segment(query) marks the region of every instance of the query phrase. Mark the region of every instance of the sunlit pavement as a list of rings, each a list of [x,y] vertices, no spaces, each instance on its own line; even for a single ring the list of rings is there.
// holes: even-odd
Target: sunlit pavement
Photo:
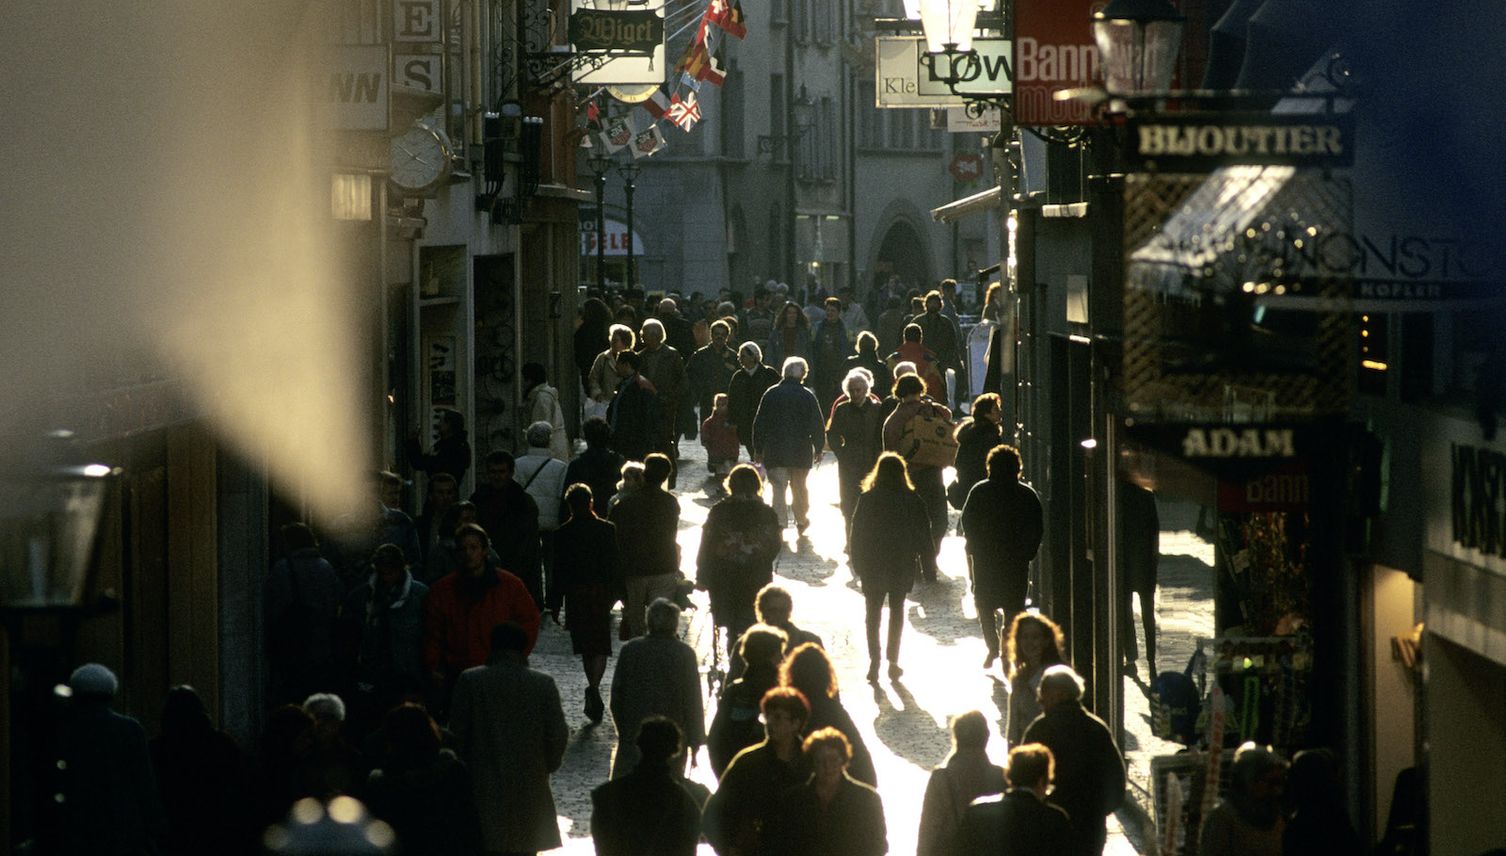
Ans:
[[[947,716],[971,709],[981,709],[995,726],[989,752],[999,764],[1007,753],[1001,737],[1008,695],[998,665],[988,674],[980,668],[986,653],[968,594],[962,540],[950,535],[944,543],[939,583],[918,583],[910,598],[900,661],[905,673],[897,682],[884,678],[877,687],[867,684],[862,597],[852,585],[845,559],[842,515],[837,507],[836,466],[829,453],[809,477],[812,497],[811,528],[798,539],[793,528],[785,530],[786,546],[776,564],[776,580],[792,592],[795,604],[794,622],[821,635],[837,667],[843,702],[861,730],[877,767],[892,854],[913,854],[923,793],[930,769],[944,760],[950,748]],[[531,661],[534,667],[548,671],[558,681],[573,737],[562,768],[552,781],[566,853],[589,853],[590,788],[606,780],[616,736],[610,713],[600,726],[592,726],[581,711],[585,684],[578,659],[571,655],[568,634],[547,622]],[[683,442],[678,489],[682,512],[680,544],[686,576],[694,577],[694,559],[707,512],[715,502],[706,479],[703,450],[694,442]],[[683,632],[708,666],[711,662],[711,630],[703,592],[696,595],[702,609],[689,613]],[[1139,852],[1112,817],[1107,855]],[[690,777],[714,788],[715,781],[703,753]],[[716,704],[707,698],[708,723]]]

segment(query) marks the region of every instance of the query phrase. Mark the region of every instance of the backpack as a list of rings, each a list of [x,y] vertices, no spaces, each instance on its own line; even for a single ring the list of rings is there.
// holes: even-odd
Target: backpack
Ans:
[[[904,426],[899,445],[899,449],[914,449],[906,458],[910,466],[945,468],[954,465],[958,444],[953,435],[953,424],[927,399],[927,406],[917,411]]]

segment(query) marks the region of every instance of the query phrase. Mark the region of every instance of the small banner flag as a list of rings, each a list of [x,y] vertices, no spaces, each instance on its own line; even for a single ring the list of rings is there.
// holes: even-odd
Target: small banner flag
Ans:
[[[602,139],[608,152],[615,153],[631,143],[634,137],[634,130],[624,117],[618,117],[608,121]]]
[[[710,21],[729,34],[739,39],[745,38],[747,31],[744,16],[739,0],[711,0],[706,12],[705,19]]]
[[[705,81],[717,86],[721,86],[725,80],[726,74],[714,54],[706,53],[705,62],[695,76],[697,80]]]
[[[661,86],[647,99],[640,103],[644,109],[657,119],[665,117],[671,103],[671,97],[665,88]]]
[[[637,134],[633,141],[632,148],[632,154],[635,159],[651,156],[666,147],[666,141],[658,125],[654,124],[647,129]]]
[[[672,100],[666,117],[683,131],[688,133],[691,129],[701,118],[701,111],[694,92],[689,92],[683,101],[677,93]]]

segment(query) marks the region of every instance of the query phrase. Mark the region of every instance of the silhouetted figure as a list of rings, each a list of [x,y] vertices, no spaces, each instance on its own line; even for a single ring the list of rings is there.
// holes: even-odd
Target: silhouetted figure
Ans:
[[[1083,680],[1068,666],[1057,665],[1047,669],[1040,682],[1039,697],[1044,713],[1026,729],[1024,743],[1040,743],[1050,749],[1055,759],[1055,787],[1050,800],[1065,810],[1071,821],[1073,845],[1068,853],[1083,856],[1100,856],[1106,839],[1105,818],[1122,804],[1126,783],[1124,761],[1104,721],[1082,708]]]
[[[1054,774],[1054,759],[1050,749],[1040,744],[1026,744],[1010,750],[1007,774],[1009,788],[1003,795],[976,800],[964,812],[954,852],[958,854],[1000,853],[1011,854],[1071,854],[1072,828],[1066,811],[1048,801],[1048,790]]]
[[[727,631],[729,655],[732,659],[738,639],[755,621],[754,601],[758,591],[773,580],[773,564],[783,545],[778,516],[762,499],[763,482],[754,466],[743,464],[734,468],[724,482],[728,495],[709,510],[697,554],[697,584],[708,592],[714,621]]]
[[[679,727],[669,718],[654,716],[641,721],[635,742],[640,760],[625,776],[601,784],[591,792],[592,808],[590,827],[596,854],[600,856],[693,856],[700,838],[701,818],[700,806],[684,786],[684,779],[674,770],[684,748]]]
[[[576,482],[566,490],[565,501],[569,516],[558,532],[553,579],[550,584],[548,610],[557,624],[562,605],[566,611],[566,623],[571,637],[572,651],[581,658],[587,682],[583,711],[592,722],[600,722],[606,708],[599,689],[607,662],[612,652],[611,611],[621,579],[614,524],[598,518],[591,488]]]
[[[231,737],[216,729],[195,689],[183,684],[169,690],[162,714],[161,734],[149,744],[168,824],[168,836],[165,852],[177,856],[198,856],[210,853],[236,854],[249,853],[254,839],[248,802],[246,763]]]
[[[405,454],[412,469],[432,474],[442,472],[451,474],[458,483],[463,481],[465,473],[471,466],[472,451],[468,439],[464,415],[453,409],[440,407],[438,415],[437,436],[431,452],[426,454],[422,450],[418,436],[411,436],[405,444]]]
[[[747,666],[740,676],[725,687],[720,696],[707,739],[708,756],[714,773],[720,778],[733,758],[742,750],[764,739],[764,728],[760,721],[761,703],[766,692],[778,685],[778,669],[787,639],[784,631],[765,625],[752,625],[737,642],[740,658]]]
[[[1127,670],[1133,671],[1137,651],[1130,599],[1132,595],[1139,595],[1150,681],[1157,677],[1156,642],[1155,590],[1157,582],[1160,525],[1154,492],[1132,482],[1119,481],[1120,559],[1123,579],[1121,603],[1121,637]]]
[[[877,786],[876,772],[872,759],[853,720],[837,698],[838,686],[834,668],[825,651],[817,645],[806,643],[792,650],[781,666],[780,679],[781,686],[792,687],[801,691],[810,706],[810,716],[802,733],[806,737],[823,728],[834,727],[847,738],[848,756],[844,763],[844,770],[850,765],[852,776],[868,785]]]
[[[1285,820],[1282,814],[1282,801],[1286,771],[1286,763],[1268,748],[1248,742],[1240,746],[1228,771],[1229,783],[1228,795],[1203,819],[1198,852],[1204,856],[1281,856]]]
[[[310,795],[305,788],[305,769],[312,753],[314,720],[300,705],[285,704],[270,711],[263,731],[256,761],[254,797],[256,801],[255,828],[260,829],[283,818],[296,800]]]
[[[310,528],[302,523],[291,523],[281,528],[286,554],[272,566],[264,588],[265,646],[271,671],[269,696],[276,701],[300,701],[309,693],[336,688],[339,682],[335,646],[336,620],[340,604],[342,584],[333,566],[320,556],[318,542]]]
[[[803,748],[813,771],[811,780],[785,791],[770,819],[765,850],[785,856],[882,856],[888,849],[887,834],[882,803],[877,790],[847,774],[851,751],[846,737],[836,728],[821,728],[805,739]]]
[[[718,787],[705,807],[703,826],[707,840],[720,856],[752,856],[764,852],[764,837],[782,792],[809,779],[810,771],[803,753],[801,733],[809,717],[810,707],[803,694],[791,687],[776,687],[767,691],[760,701],[765,736],[762,741],[739,752],[725,770]]]
[[[384,717],[381,732],[384,740],[383,765],[371,772],[366,784],[367,804],[372,813],[392,826],[405,856],[469,856],[480,848],[480,829],[467,769],[454,753],[441,747],[440,730],[426,711],[418,704],[406,703],[393,708]]]
[[[910,481],[905,460],[892,451],[880,456],[872,472],[863,482],[863,491],[854,510],[848,539],[852,569],[862,588],[865,604],[865,627],[869,660],[868,681],[878,680],[881,653],[879,629],[884,604],[888,602],[889,618],[887,641],[888,674],[893,679],[903,674],[898,659],[904,623],[905,599],[922,568],[933,558],[931,534],[925,504]]]
[[[1282,856],[1360,856],[1366,849],[1350,821],[1333,753],[1327,749],[1310,749],[1296,753],[1290,768],[1287,785],[1287,804],[1292,806],[1282,838]]]
[[[1010,746],[1020,745],[1026,728],[1042,713],[1038,695],[1040,681],[1046,669],[1064,662],[1064,639],[1060,626],[1042,614],[1022,612],[1016,615],[1006,633],[1004,671],[1010,687],[1005,736]]]
[[[965,810],[978,797],[1003,792],[1005,785],[1004,770],[991,762],[986,754],[990,730],[982,712],[974,710],[955,716],[951,723],[952,751],[944,764],[932,770],[924,795],[918,833],[917,856],[951,856],[957,852],[958,834]]]
[[[302,767],[301,795],[311,796],[323,802],[341,794],[361,798],[366,776],[364,760],[360,752],[346,738],[344,733],[346,710],[343,700],[338,695],[322,693],[313,695],[304,701],[304,710],[313,718],[314,726],[310,734],[309,752]]]
[[[964,530],[974,600],[980,627],[988,652],[983,668],[990,668],[999,654],[997,612],[1003,612],[1003,626],[1008,627],[1015,614],[1024,609],[1029,580],[1029,566],[1038,551],[1043,535],[1043,512],[1039,498],[1030,486],[1020,481],[1021,463],[1018,451],[1011,446],[1001,444],[989,452],[987,460],[988,478],[972,488],[964,505],[959,526]]]
[[[667,599],[659,598],[649,604],[646,621],[648,633],[623,645],[611,686],[610,706],[619,737],[612,764],[612,778],[620,778],[637,764],[637,748],[628,737],[637,733],[639,723],[651,716],[664,716],[678,724],[692,753],[705,742],[704,716],[697,656],[694,649],[676,637],[681,609]]]

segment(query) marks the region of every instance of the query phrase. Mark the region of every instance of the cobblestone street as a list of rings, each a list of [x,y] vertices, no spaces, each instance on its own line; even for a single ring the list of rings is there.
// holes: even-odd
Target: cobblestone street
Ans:
[[[776,563],[776,581],[791,590],[795,601],[794,622],[823,636],[838,671],[843,702],[859,726],[874,757],[889,830],[889,851],[896,854],[913,854],[922,798],[930,768],[942,762],[949,751],[948,716],[971,709],[981,709],[995,726],[989,754],[1001,764],[1007,751],[1001,738],[1008,693],[998,666],[989,674],[980,669],[985,653],[967,586],[962,539],[949,535],[943,547],[940,582],[917,585],[911,596],[901,658],[903,678],[871,686],[864,681],[867,662],[863,630],[863,603],[846,566],[834,460],[829,454],[811,474],[812,524],[804,538],[787,528],[785,549]],[[610,716],[596,727],[582,714],[584,680],[578,659],[571,655],[568,634],[547,621],[531,662],[553,675],[559,684],[573,737],[562,768],[552,779],[566,853],[589,853],[590,788],[606,780],[616,733]],[[683,442],[678,494],[682,510],[680,542],[686,576],[694,576],[694,558],[707,511],[715,502],[706,475],[703,450],[694,442]],[[708,668],[711,663],[711,629],[703,593],[697,593],[701,609],[691,612],[681,628]],[[1110,837],[1105,853],[1120,856],[1144,851],[1134,845],[1139,836],[1123,832],[1117,818],[1110,818]],[[703,753],[691,777],[714,788],[715,781]],[[1160,659],[1169,667],[1180,654],[1169,650]],[[706,703],[708,721],[716,706],[709,696]],[[612,680],[610,663],[604,686]]]

